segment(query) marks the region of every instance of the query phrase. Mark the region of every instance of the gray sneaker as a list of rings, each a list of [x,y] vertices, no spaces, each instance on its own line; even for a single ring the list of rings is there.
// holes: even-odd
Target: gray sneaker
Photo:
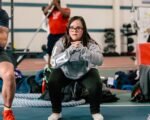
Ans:
[[[48,118],[48,120],[60,120],[62,118],[62,114],[60,113],[56,114],[58,113],[52,113]]]

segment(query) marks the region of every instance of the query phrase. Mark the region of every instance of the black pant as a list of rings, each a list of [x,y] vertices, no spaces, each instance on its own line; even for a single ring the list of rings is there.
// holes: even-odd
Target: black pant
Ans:
[[[48,35],[47,48],[47,52],[51,57],[52,51],[53,49],[55,44],[64,34],[50,34]]]
[[[90,71],[81,78],[76,81],[82,82],[81,83],[88,91],[88,96],[87,98],[90,104],[90,110],[92,114],[95,113],[99,113],[100,111],[100,102],[102,90],[102,84],[100,79],[99,74],[97,69],[92,68]],[[52,105],[52,111],[56,113],[60,113],[61,111],[61,104],[62,100],[61,96],[61,89],[67,85],[71,82],[72,82],[72,80],[65,77],[65,76],[61,69],[56,69],[51,73],[50,77],[49,82],[48,84],[50,97]]]

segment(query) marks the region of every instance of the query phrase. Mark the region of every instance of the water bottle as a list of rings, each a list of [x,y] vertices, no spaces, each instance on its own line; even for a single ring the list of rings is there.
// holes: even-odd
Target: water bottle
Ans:
[[[42,83],[42,93],[44,93],[46,89],[46,80],[44,76]]]

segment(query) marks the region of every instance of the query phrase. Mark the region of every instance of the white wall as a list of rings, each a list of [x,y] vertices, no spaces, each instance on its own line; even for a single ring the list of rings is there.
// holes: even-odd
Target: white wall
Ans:
[[[80,15],[84,17],[87,24],[88,29],[91,30],[102,30],[102,31],[98,32],[89,32],[92,37],[100,44],[104,45],[104,33],[103,31],[105,28],[114,28],[115,19],[114,18],[114,10],[110,7],[113,7],[114,0],[61,0],[63,6],[75,5],[71,7],[71,16],[78,15]],[[15,3],[14,8],[14,27],[15,31],[14,36],[14,46],[19,49],[22,48],[26,48],[35,33],[35,32],[30,31],[30,30],[38,28],[41,22],[42,18],[42,13],[41,8],[44,4],[48,3],[48,0],[14,0]],[[30,46],[30,51],[41,51],[41,46],[42,44],[46,44],[47,40],[47,33],[45,32],[39,32],[36,37],[33,41]],[[131,21],[131,14],[130,9],[120,9],[119,14],[120,12],[120,22],[119,26],[121,29],[121,26],[125,23],[130,23]],[[131,7],[132,1],[131,3],[132,0],[123,0],[119,0],[120,4],[120,6],[125,7]],[[135,7],[136,6],[150,6],[150,4],[142,4],[142,0],[133,0]],[[10,5],[5,5],[2,7],[7,10],[10,16]],[[4,3],[10,4],[10,0],[3,0],[3,4]],[[122,46],[117,43],[115,44],[119,46]],[[21,32],[17,32],[16,30],[17,29]],[[11,41],[9,35],[9,42]],[[24,31],[27,30],[27,32]],[[86,7],[88,8],[83,8]],[[121,32],[120,35],[121,37]]]

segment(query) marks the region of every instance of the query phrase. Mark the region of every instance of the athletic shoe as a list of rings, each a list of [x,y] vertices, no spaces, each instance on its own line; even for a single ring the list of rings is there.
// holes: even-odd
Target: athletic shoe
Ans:
[[[57,113],[52,113],[48,118],[48,120],[60,120],[62,118],[62,114],[61,113],[55,114]]]
[[[3,120],[15,120],[15,117],[12,110],[4,110],[2,114],[3,116]]]
[[[150,114],[148,114],[147,120],[150,120]]]
[[[93,120],[104,120],[103,116],[99,113],[95,113],[97,114],[92,114],[92,116]]]

